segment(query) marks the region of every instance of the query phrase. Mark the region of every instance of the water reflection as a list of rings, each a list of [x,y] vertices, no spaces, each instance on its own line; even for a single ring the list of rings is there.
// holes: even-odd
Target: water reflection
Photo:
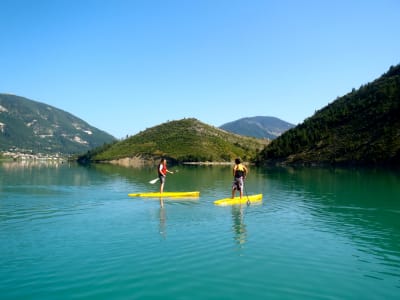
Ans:
[[[0,187],[11,187],[16,186],[21,187],[22,183],[27,189],[36,189],[39,187],[49,188],[51,186],[57,189],[66,186],[88,186],[95,178],[98,175],[88,168],[80,167],[73,163],[58,164],[56,163],[14,162],[4,162],[0,164]]]
[[[400,230],[400,173],[391,170],[369,169],[344,169],[332,168],[312,169],[308,168],[290,169],[281,168],[264,170],[273,188],[271,197],[276,199],[276,204],[280,211],[285,211],[290,218],[286,218],[286,222],[293,222],[298,218],[302,225],[313,225],[313,230],[332,233],[338,238],[346,238],[358,251],[368,253],[370,262],[376,260],[387,266],[388,262],[393,263],[396,270],[400,265],[399,253]],[[366,256],[362,255],[364,261]]]
[[[159,217],[159,234],[163,237],[161,238],[166,239],[166,210],[163,203],[163,199],[161,197],[160,199]]]
[[[233,205],[232,208],[232,214],[233,226],[232,226],[234,234],[234,239],[239,246],[240,246],[244,245],[247,239],[247,232],[246,225],[244,222],[244,212],[245,210],[244,205]]]
[[[62,160],[23,160],[19,161],[6,161],[0,162],[0,167],[6,171],[21,169],[25,169],[41,167],[53,167],[57,168],[64,165],[71,165],[71,162],[69,162]]]
[[[123,299],[138,291],[144,296],[174,299],[186,292],[190,296],[195,288],[202,287],[207,293],[193,295],[193,299],[250,298],[257,299],[270,298],[317,299],[325,296],[334,299],[397,299],[400,286],[400,178],[398,174],[354,171],[325,170],[253,170],[246,187],[252,193],[264,193],[264,205],[254,206],[238,205],[217,209],[212,202],[223,195],[231,181],[228,169],[216,167],[210,168],[182,167],[180,172],[171,177],[167,187],[172,190],[201,190],[200,201],[155,198],[132,201],[126,196],[129,192],[151,189],[148,181],[154,177],[154,169],[123,169],[115,166],[14,169],[5,172],[0,166],[0,262],[4,270],[0,275],[6,279],[5,284],[21,294],[1,298],[28,299],[33,287],[52,298],[54,291],[72,291],[71,297],[78,298],[85,294],[98,298],[104,298],[117,291]],[[100,282],[104,290],[96,295],[86,288],[92,282]],[[242,266],[252,266],[244,271],[247,279],[244,285],[237,284],[243,277]],[[83,276],[81,262],[85,263],[92,277]],[[43,273],[34,272],[37,265],[43,266]],[[31,262],[30,272],[26,272],[26,261]],[[54,274],[53,282],[49,282],[49,274]],[[98,259],[105,260],[105,264],[98,264]],[[175,282],[185,282],[184,288]]]
[[[159,234],[165,239],[167,235],[167,209],[169,209],[172,214],[176,215],[177,210],[183,207],[188,207],[194,205],[199,205],[199,197],[182,197],[184,198],[176,197],[160,197],[158,198],[148,198],[143,201],[159,201],[158,217],[159,225]],[[177,221],[174,217],[172,221]]]

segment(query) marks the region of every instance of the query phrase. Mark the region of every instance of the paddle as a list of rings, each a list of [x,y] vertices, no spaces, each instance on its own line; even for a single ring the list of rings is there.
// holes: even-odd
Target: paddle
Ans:
[[[155,184],[159,179],[159,177],[158,177],[154,179],[148,182],[151,184]],[[178,171],[179,170],[175,170],[174,173],[177,173]]]
[[[154,184],[160,179],[158,177],[154,179],[148,182],[151,184]]]
[[[249,206],[251,202],[250,202],[247,192],[245,185],[242,186],[244,186],[244,190],[247,198],[247,203],[246,201],[247,206]]]

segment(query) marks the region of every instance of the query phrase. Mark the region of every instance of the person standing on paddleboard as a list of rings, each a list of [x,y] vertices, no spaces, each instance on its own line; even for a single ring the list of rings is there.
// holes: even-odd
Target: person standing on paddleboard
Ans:
[[[235,164],[233,168],[233,173],[234,179],[232,187],[232,198],[236,197],[235,196],[236,191],[239,190],[241,199],[243,195],[244,181],[248,173],[248,169],[242,164],[240,159],[236,157],[235,162]]]
[[[165,158],[162,158],[158,166],[158,174],[160,182],[160,193],[163,193],[163,190],[165,182],[166,174],[168,173],[173,174],[173,172],[169,171],[167,168],[167,163]]]

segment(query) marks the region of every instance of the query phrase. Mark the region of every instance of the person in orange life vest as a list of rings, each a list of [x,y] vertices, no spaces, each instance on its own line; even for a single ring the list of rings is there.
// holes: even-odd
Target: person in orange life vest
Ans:
[[[235,162],[235,164],[233,168],[233,173],[234,179],[232,187],[232,198],[236,197],[235,196],[236,191],[239,190],[241,199],[243,195],[244,181],[248,173],[248,169],[242,164],[240,159],[236,157]]]
[[[167,169],[167,165],[166,160],[165,158],[162,158],[158,166],[158,174],[160,182],[160,193],[163,193],[163,190],[165,182],[166,174],[169,173],[173,174],[173,172],[172,172]]]

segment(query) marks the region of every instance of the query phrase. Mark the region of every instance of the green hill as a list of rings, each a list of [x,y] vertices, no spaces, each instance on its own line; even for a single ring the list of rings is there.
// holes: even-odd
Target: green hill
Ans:
[[[358,90],[354,90],[318,111],[314,115],[270,143],[259,155],[256,161],[260,164],[274,163],[293,164],[317,164],[400,165],[400,65],[390,67],[389,71],[371,83],[362,86]]]
[[[195,119],[183,119],[181,120],[168,122],[148,129],[140,133],[125,140],[102,147],[89,152],[84,156],[80,157],[79,161],[108,161],[130,157],[139,157],[146,160],[151,160],[163,157],[176,162],[193,162],[208,161],[212,162],[229,161],[239,156],[246,160],[255,157],[256,153],[265,147],[268,141],[249,137],[245,137],[230,133],[212,126],[203,123]]]
[[[88,124],[82,120],[66,112],[46,104],[38,102],[14,95],[4,94],[0,94],[0,151],[11,151],[37,154],[38,153],[45,153],[49,154],[58,153],[68,154],[75,153],[81,153],[105,143],[109,143],[116,138]]]

